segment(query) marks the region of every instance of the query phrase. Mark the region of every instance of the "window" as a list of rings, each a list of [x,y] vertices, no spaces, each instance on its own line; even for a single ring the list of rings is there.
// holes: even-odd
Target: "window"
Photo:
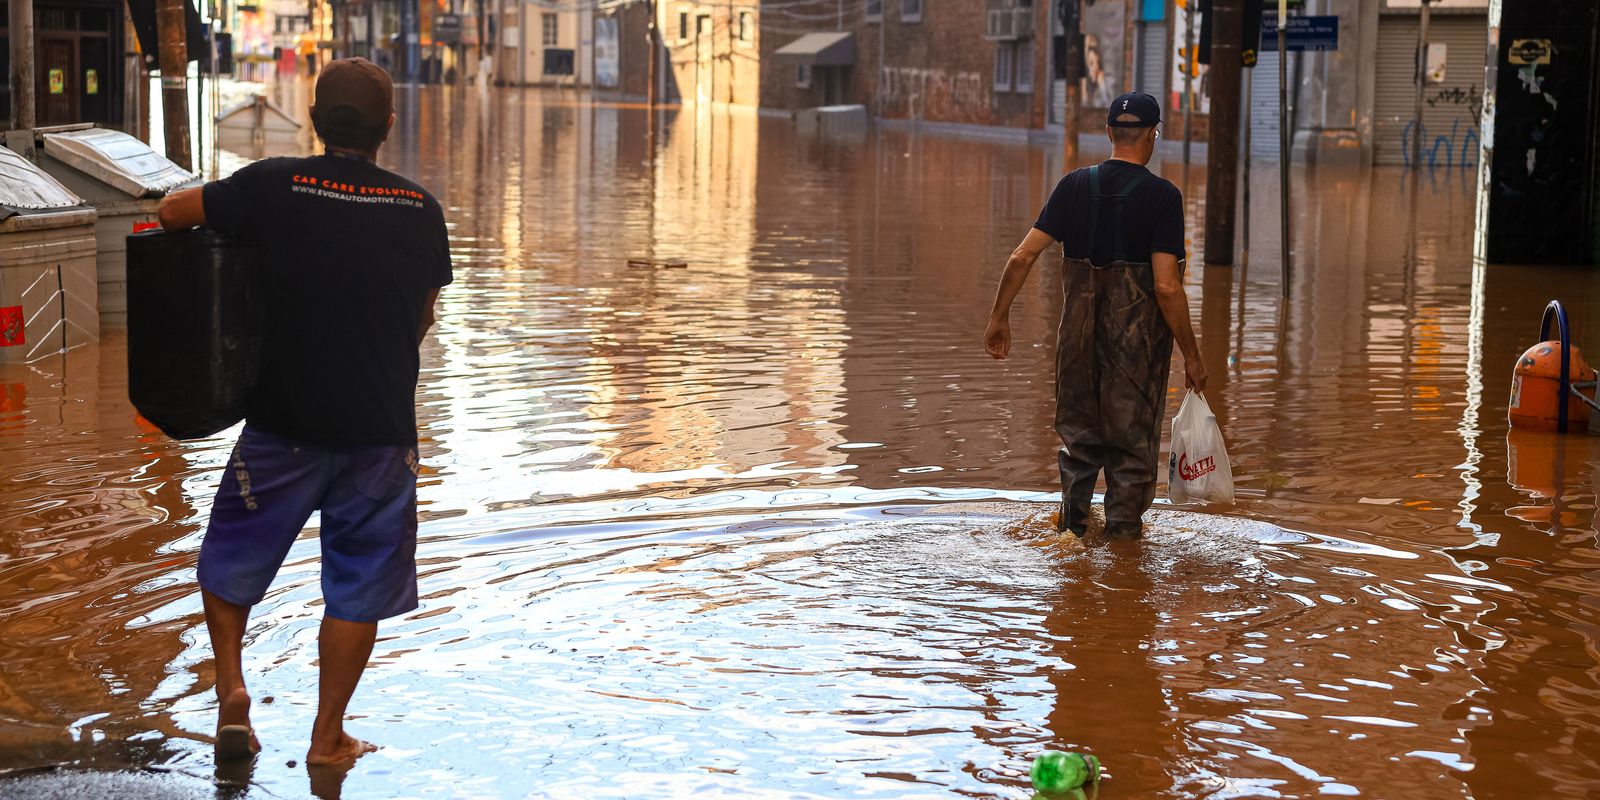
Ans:
[[[687,11],[680,11],[678,15],[678,38],[680,42],[684,42],[688,41],[690,37],[689,30],[689,15]]]
[[[865,9],[865,16],[868,21],[881,21],[883,10],[883,0],[866,0]]]
[[[902,0],[901,18],[902,22],[918,22],[922,20],[923,6],[923,0]]]
[[[808,64],[799,64],[796,68],[795,87],[803,89],[809,89],[812,84],[812,77],[811,66]]]
[[[542,43],[544,47],[556,47],[559,43],[559,19],[557,14],[545,12],[542,16]]]
[[[1014,90],[1019,93],[1031,93],[1033,89],[1033,78],[1035,55],[1034,44],[1032,40],[1015,43],[1016,53],[1013,58],[1015,70]]]
[[[1008,92],[1012,89],[1014,44],[1008,42],[998,42],[996,46],[994,66],[993,89],[997,92]]]
[[[712,21],[712,17],[708,14],[702,14],[697,16],[696,21],[696,36],[703,36],[711,35],[713,30]]]
[[[738,16],[737,39],[740,44],[745,47],[750,47],[753,42],[755,32],[754,15],[749,11],[740,11]]]

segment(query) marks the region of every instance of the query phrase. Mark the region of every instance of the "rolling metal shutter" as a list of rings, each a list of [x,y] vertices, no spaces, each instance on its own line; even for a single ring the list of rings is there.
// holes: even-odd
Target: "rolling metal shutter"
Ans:
[[[1159,100],[1165,96],[1167,72],[1166,45],[1167,30],[1164,22],[1155,21],[1139,23],[1134,85],[1133,90],[1150,94]]]
[[[1279,132],[1278,75],[1278,54],[1274,52],[1259,52],[1257,64],[1250,70],[1251,84],[1250,111],[1251,137],[1250,150],[1252,158],[1276,162],[1280,153]],[[1293,75],[1294,61],[1292,57],[1289,63],[1291,89],[1295,84]],[[1292,106],[1296,99],[1291,95],[1289,102]]]
[[[1448,15],[1436,13],[1430,18],[1429,43],[1446,45],[1445,81],[1424,87],[1422,163],[1442,167],[1476,166],[1479,118],[1483,95],[1487,44],[1487,19],[1480,15]],[[1386,15],[1379,18],[1373,151],[1375,165],[1403,165],[1409,160],[1409,138],[1415,103],[1414,63],[1420,19],[1415,15]]]

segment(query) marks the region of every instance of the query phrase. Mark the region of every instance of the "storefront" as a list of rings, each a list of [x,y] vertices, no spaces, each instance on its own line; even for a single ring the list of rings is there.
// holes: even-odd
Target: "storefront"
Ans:
[[[1434,0],[1429,20],[1427,66],[1423,89],[1424,101],[1420,131],[1415,123],[1416,83],[1415,61],[1420,30],[1420,0],[1386,0],[1379,19],[1374,102],[1373,163],[1380,165],[1403,165],[1409,161],[1411,135],[1421,135],[1422,164],[1438,167],[1476,167],[1488,40],[1487,0]]]
[[[84,122],[120,127],[123,121],[125,4],[116,0],[82,0],[35,3],[36,124],[43,126]],[[10,75],[8,16],[7,4],[0,0],[0,71]],[[0,85],[0,127],[8,124],[11,117],[10,89]]]

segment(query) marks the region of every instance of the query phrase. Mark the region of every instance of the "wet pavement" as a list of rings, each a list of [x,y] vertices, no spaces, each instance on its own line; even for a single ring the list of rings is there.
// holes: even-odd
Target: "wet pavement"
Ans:
[[[1163,511],[1142,546],[1089,551],[1050,532],[1045,505],[1055,481],[1051,337],[1060,302],[1052,265],[1043,265],[1018,301],[1012,359],[993,363],[979,344],[998,272],[1062,169],[1055,149],[876,131],[852,140],[798,139],[785,119],[694,111],[666,115],[651,160],[644,112],[563,93],[409,91],[384,162],[431,188],[447,207],[458,273],[422,357],[421,610],[383,627],[349,729],[384,746],[340,781],[298,767],[314,710],[319,597],[314,530],[301,538],[249,629],[245,667],[266,752],[252,773],[214,773],[206,737],[214,722],[211,670],[192,568],[229,437],[175,444],[139,420],[126,399],[125,336],[0,374],[0,770],[55,764],[164,771],[90,779],[113,794],[262,796],[427,797],[1027,797],[1027,759],[1046,747],[1093,750],[1108,767],[1100,797],[1580,798],[1600,792],[1600,438],[1506,431],[1511,364],[1534,339],[1542,305],[1559,296],[1591,345],[1600,319],[1600,270],[1473,265],[1471,176],[1441,171],[1413,186],[1401,171],[1296,170],[1293,299],[1280,298],[1274,171],[1259,168],[1250,266],[1190,270],[1188,286],[1240,497],[1229,518]],[[1167,160],[1157,170],[1186,191],[1193,251],[1199,253],[1204,171]],[[54,777],[37,772],[0,790],[24,796]]]

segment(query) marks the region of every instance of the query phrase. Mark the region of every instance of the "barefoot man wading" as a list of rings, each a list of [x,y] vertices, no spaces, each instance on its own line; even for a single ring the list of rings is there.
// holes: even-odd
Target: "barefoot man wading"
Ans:
[[[1096,478],[1104,470],[1106,535],[1112,538],[1138,538],[1142,533],[1141,517],[1154,500],[1162,418],[1174,337],[1184,358],[1186,387],[1202,392],[1207,380],[1193,332],[1179,263],[1184,259],[1182,200],[1177,187],[1146,170],[1159,134],[1160,106],[1149,94],[1129,93],[1114,100],[1108,111],[1107,132],[1114,148],[1110,161],[1071,172],[1059,182],[1032,229],[1008,260],[985,336],[985,349],[996,359],[1005,359],[1012,344],[1008,311],[1039,255],[1057,241],[1063,248],[1062,282],[1064,301],[1058,336],[1055,427],[1063,443],[1058,458],[1063,497],[1057,528],[1085,536]]]
[[[345,733],[342,719],[374,645],[377,622],[417,608],[415,391],[419,368],[418,345],[430,326],[439,289],[452,280],[442,208],[423,188],[373,163],[394,121],[392,81],[379,67],[358,58],[334,61],[321,71],[311,116],[327,154],[309,158],[274,158],[248,165],[229,178],[167,197],[160,206],[160,222],[167,231],[202,225],[259,242],[264,249],[269,323],[257,387],[213,505],[199,560],[198,577],[216,663],[219,758],[248,757],[261,749],[250,727],[250,699],[242,674],[241,647],[250,608],[261,600],[310,514],[320,510],[321,582],[326,606],[319,637],[319,705],[305,762],[314,766],[348,763],[374,748]]]

